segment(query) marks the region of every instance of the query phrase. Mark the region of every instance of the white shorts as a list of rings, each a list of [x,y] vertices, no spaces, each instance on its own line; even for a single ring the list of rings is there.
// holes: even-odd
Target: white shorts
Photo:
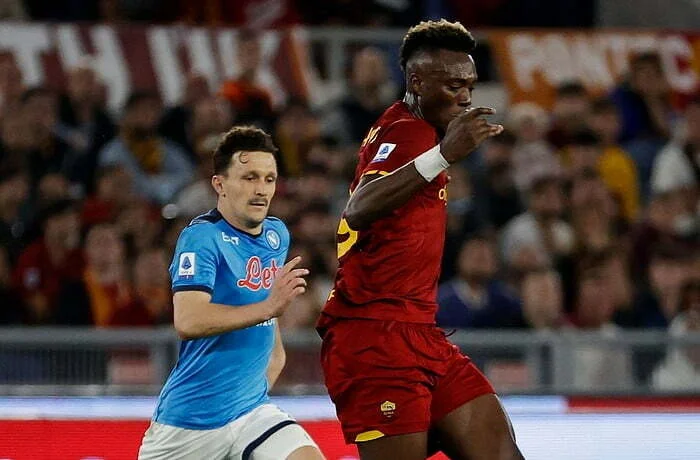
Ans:
[[[283,460],[299,448],[306,446],[318,447],[302,427],[298,425],[292,417],[273,404],[264,404],[245,415],[220,428],[209,430],[191,430],[153,422],[145,433],[139,453],[138,460]]]

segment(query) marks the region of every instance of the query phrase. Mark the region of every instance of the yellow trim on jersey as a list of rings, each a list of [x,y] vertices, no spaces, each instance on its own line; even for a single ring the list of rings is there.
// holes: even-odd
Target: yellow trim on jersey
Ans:
[[[385,436],[381,431],[375,430],[371,430],[373,431],[369,431],[358,434],[355,439],[355,442],[366,442],[378,439]]]
[[[389,175],[390,173],[385,171],[377,170],[370,170],[372,171],[368,171],[363,174],[362,177],[369,175],[378,174],[382,176]]]

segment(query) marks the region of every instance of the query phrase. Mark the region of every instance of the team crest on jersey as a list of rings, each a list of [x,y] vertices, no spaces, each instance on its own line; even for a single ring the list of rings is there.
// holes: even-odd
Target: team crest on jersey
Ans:
[[[274,250],[275,250],[279,249],[281,242],[279,234],[276,231],[272,230],[268,230],[266,233],[266,239],[270,247]]]
[[[380,162],[386,160],[394,149],[396,148],[396,144],[390,143],[382,143],[379,147],[376,154],[371,163]]]
[[[380,406],[380,410],[383,415],[388,418],[392,418],[395,414],[396,408],[396,404],[393,402],[387,400],[383,402]]]
[[[180,255],[178,272],[178,276],[183,277],[191,277],[195,275],[195,262],[196,260],[194,252],[185,252]]]

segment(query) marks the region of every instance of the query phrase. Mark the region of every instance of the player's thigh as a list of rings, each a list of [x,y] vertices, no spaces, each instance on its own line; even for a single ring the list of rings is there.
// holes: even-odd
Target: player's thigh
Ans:
[[[466,403],[452,411],[435,423],[434,427],[442,449],[452,460],[520,460],[525,459],[517,448],[511,424],[499,400],[495,394],[485,394]]]
[[[383,437],[375,440],[358,443],[357,445],[361,460],[384,460],[388,459],[405,460],[425,460],[428,453],[428,437],[427,432],[413,433]]]
[[[249,460],[286,459],[296,450],[307,447],[312,448],[318,451],[317,445],[304,429],[288,414],[272,404],[264,404],[240,419],[232,427],[237,442],[231,452],[231,458],[235,460]],[[308,457],[309,460],[323,457]]]
[[[145,434],[138,455],[138,460],[199,460],[203,458],[215,460],[222,460],[227,458],[232,442],[231,436],[225,427],[211,430],[190,430],[152,422]]]
[[[325,460],[320,450],[303,428],[296,424],[291,424],[277,431],[258,447],[251,452],[250,460]]]

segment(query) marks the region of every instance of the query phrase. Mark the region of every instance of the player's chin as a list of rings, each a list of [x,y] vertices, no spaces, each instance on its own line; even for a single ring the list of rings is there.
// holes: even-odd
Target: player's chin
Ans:
[[[258,220],[261,222],[267,217],[268,211],[268,206],[262,206],[248,205],[248,216],[250,220]]]

